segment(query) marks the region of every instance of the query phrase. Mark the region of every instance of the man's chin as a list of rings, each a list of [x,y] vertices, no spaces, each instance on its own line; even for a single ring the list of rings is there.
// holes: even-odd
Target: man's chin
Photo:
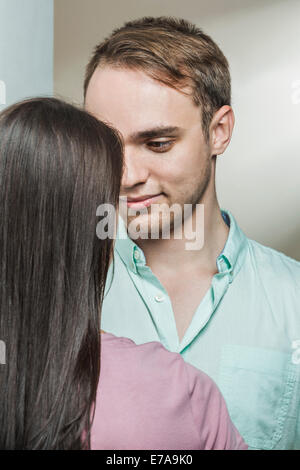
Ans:
[[[130,219],[128,217],[128,221],[129,222],[125,223],[129,237],[134,240],[143,240],[150,239],[154,240],[161,239],[170,239],[173,231],[174,225],[172,220],[170,224],[169,221],[157,220],[152,220],[150,215],[147,220],[137,217]]]
[[[182,212],[180,203],[173,205],[172,208],[176,207],[175,213],[171,210],[169,205],[165,203],[155,206],[150,205],[150,208],[144,209],[142,213],[130,215],[130,211],[120,211],[120,213],[127,229],[128,234],[133,240],[144,239],[171,239],[170,235],[174,230],[176,219],[180,225],[182,220],[181,215]]]
[[[142,239],[151,239],[151,233],[157,231],[156,227],[153,227],[153,222],[151,225],[151,216],[147,215],[148,216],[127,217],[127,220],[125,220],[125,224],[127,228],[127,232],[131,239],[135,240]],[[159,233],[159,226],[158,231]]]

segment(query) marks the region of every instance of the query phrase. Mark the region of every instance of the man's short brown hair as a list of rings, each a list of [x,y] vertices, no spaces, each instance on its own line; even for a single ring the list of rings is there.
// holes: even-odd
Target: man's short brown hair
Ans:
[[[89,82],[94,72],[99,65],[105,65],[142,70],[151,77],[167,85],[179,90],[187,86],[191,89],[191,95],[195,104],[201,106],[202,116],[202,124],[204,133],[207,139],[209,135],[209,126],[214,113],[222,106],[231,104],[231,83],[228,62],[222,52],[212,39],[193,24],[185,20],[171,17],[145,17],[127,23],[123,26],[113,31],[111,35],[97,46],[91,59],[87,66],[84,84],[84,98],[85,98]]]

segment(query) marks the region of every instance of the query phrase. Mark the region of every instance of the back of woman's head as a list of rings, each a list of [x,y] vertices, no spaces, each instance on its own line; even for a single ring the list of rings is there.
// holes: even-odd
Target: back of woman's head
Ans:
[[[99,240],[96,235],[96,208],[103,203],[118,204],[122,169],[122,149],[120,140],[113,130],[85,112],[54,98],[36,98],[14,105],[0,113],[0,338],[6,345],[6,364],[0,364],[0,449],[72,449],[89,447],[89,434],[100,369],[100,310],[113,239]],[[86,442],[82,443],[82,436],[86,436]]]

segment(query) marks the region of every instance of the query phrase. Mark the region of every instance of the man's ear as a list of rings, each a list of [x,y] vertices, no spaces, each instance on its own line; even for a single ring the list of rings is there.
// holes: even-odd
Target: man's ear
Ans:
[[[235,120],[233,111],[231,107],[227,105],[224,105],[215,113],[212,119],[210,126],[210,137],[211,155],[219,155],[223,153],[226,149],[231,139],[233,129]]]

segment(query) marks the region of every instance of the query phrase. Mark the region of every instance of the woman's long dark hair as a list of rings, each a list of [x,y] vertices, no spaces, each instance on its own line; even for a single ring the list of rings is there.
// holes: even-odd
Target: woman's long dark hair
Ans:
[[[6,364],[0,364],[0,449],[79,449],[90,448],[90,434],[100,369],[100,313],[106,277],[113,245],[113,239],[99,240],[96,234],[96,208],[103,203],[109,203],[117,207],[123,166],[121,141],[113,130],[86,112],[54,98],[35,98],[9,107],[0,114],[0,338],[6,345]]]

